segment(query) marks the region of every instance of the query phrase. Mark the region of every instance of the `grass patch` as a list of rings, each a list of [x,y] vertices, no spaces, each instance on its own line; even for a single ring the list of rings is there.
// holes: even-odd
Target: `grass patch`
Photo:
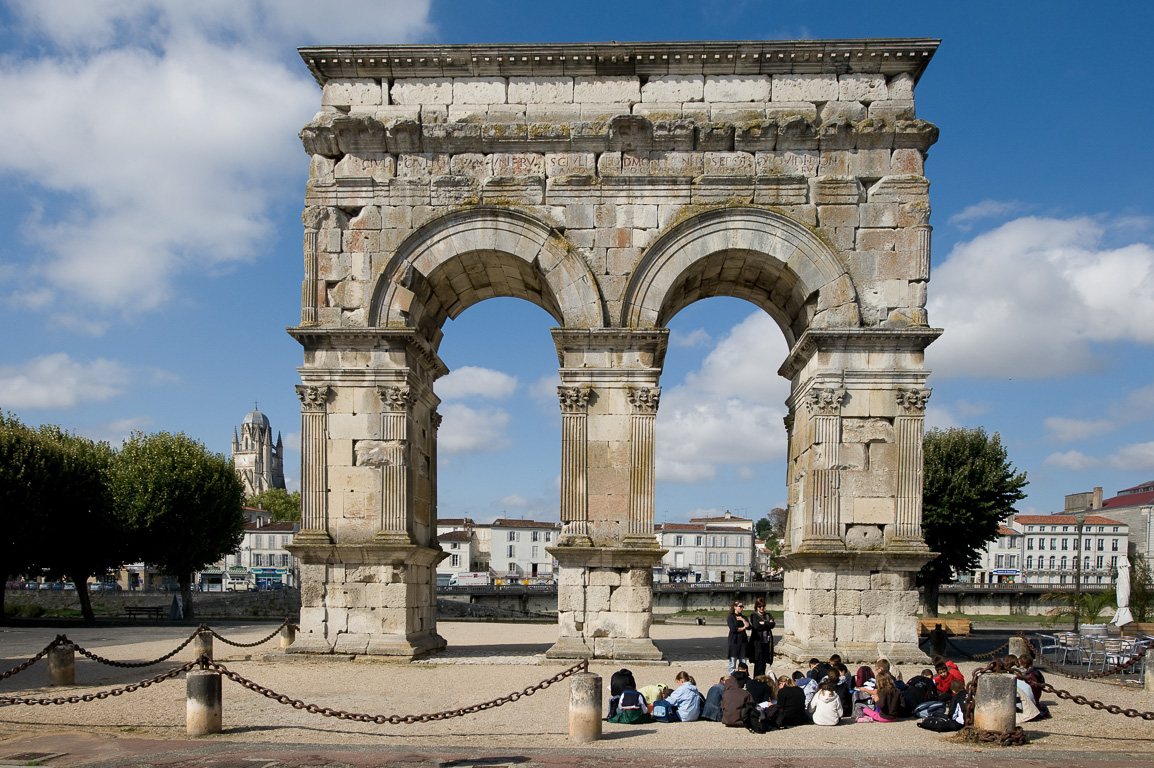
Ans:
[[[5,613],[9,616],[17,618],[37,618],[45,615],[45,609],[41,606],[33,604],[24,604],[20,605],[6,606]]]
[[[1050,626],[1053,617],[1042,615],[1038,616],[1032,615],[992,615],[957,613],[939,613],[938,619],[967,619],[974,623],[996,623],[1033,624],[1041,626]],[[1072,621],[1060,621],[1058,625],[1065,624],[1072,625]],[[919,618],[930,618],[918,613]]]
[[[670,614],[667,616],[680,617],[688,617],[692,618],[696,617],[711,618],[723,618],[729,615],[729,609],[720,610],[708,609],[700,609],[696,610],[685,610]]]

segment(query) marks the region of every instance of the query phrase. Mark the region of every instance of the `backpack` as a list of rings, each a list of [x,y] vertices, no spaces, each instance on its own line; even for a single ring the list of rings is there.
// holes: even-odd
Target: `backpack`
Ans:
[[[608,722],[630,724],[648,723],[652,721],[644,698],[637,690],[625,690],[619,697],[615,714],[608,718]]]
[[[866,682],[875,678],[873,671],[869,666],[860,666],[855,674],[854,683],[854,689],[863,687]]]
[[[939,715],[933,715],[925,718],[917,723],[918,727],[937,732],[955,732],[961,730],[963,726],[951,718]]]
[[[669,723],[674,722],[680,722],[680,718],[678,715],[676,705],[670,704],[665,698],[654,702],[652,709],[652,719],[656,721]]]
[[[767,711],[766,708],[759,707],[754,703],[747,703],[743,709],[743,720],[746,726],[747,730],[753,733],[763,734],[776,727],[766,715]]]

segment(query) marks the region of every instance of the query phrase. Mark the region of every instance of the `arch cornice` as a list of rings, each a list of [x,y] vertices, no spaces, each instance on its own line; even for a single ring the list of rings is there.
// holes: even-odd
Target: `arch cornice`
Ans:
[[[494,253],[510,257],[540,278],[543,288],[540,296],[511,292],[491,294],[524,298],[541,306],[554,317],[561,326],[571,328],[596,328],[605,326],[604,305],[596,280],[584,261],[555,227],[526,211],[500,206],[475,206],[447,213],[425,224],[404,240],[375,282],[369,317],[370,324],[382,327],[412,327],[413,303],[421,299],[412,289],[417,274],[427,281],[442,267],[465,254]],[[449,313],[454,317],[473,301]]]
[[[791,346],[807,327],[861,327],[857,291],[844,264],[829,246],[804,225],[778,211],[751,207],[727,207],[702,212],[675,225],[650,246],[628,282],[622,307],[621,326],[639,329],[662,327],[674,313],[696,298],[678,304],[672,293],[679,280],[709,259],[724,258],[726,253],[743,254],[744,267],[734,275],[721,274],[714,286],[697,290],[697,298],[713,295],[731,295],[746,298],[764,294],[760,303],[781,326]],[[794,316],[808,303],[813,314],[799,325]],[[769,275],[781,275],[780,285],[762,285]]]

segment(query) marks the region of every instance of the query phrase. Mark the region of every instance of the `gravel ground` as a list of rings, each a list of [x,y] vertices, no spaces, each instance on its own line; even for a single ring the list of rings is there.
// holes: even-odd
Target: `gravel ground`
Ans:
[[[479,703],[539,682],[570,665],[542,657],[557,635],[555,625],[443,622],[438,625],[451,650],[417,663],[284,656],[274,641],[255,649],[236,649],[216,643],[216,658],[233,671],[288,696],[323,706],[373,714],[419,714]],[[198,740],[223,740],[231,743],[408,746],[418,750],[450,747],[568,749],[568,684],[564,682],[502,707],[447,721],[408,725],[362,724],[309,714],[278,703],[226,680],[224,684],[224,733]],[[689,755],[728,750],[765,750],[770,743],[774,754],[804,754],[818,747],[827,753],[953,755],[973,753],[975,746],[917,728],[913,719],[892,724],[851,724],[845,719],[837,729],[803,726],[762,736],[708,722],[627,726],[604,723],[604,740],[585,746],[590,752],[639,751]],[[12,706],[0,708],[0,739],[46,732],[107,734],[184,740],[184,683],[178,678],[137,692],[90,703],[55,706]],[[1059,751],[1148,759],[1154,747],[1154,722],[1111,715],[1049,696],[1043,699],[1051,708],[1053,719],[1025,725],[1031,744],[1013,751],[1015,757]],[[717,626],[655,625],[651,634],[671,664],[629,664],[639,684],[672,683],[681,668],[694,675],[703,691],[727,670],[718,655],[725,642]],[[77,657],[75,689],[48,688],[46,661],[0,683],[0,695],[55,696],[96,691],[138,681],[193,659],[190,646],[171,660],[146,669],[116,669]],[[124,661],[154,659],[170,651],[188,636],[190,627],[70,628],[69,638],[106,658]],[[1048,682],[1094,699],[1144,711],[1154,709],[1154,693],[1139,688],[1065,679],[1053,674]],[[56,633],[48,628],[0,628],[0,669],[9,669],[38,652]],[[242,642],[254,641],[272,631],[268,624],[216,624],[221,635]],[[590,668],[606,681],[622,664],[594,664]],[[792,671],[793,666],[780,660],[773,668],[780,674]],[[900,669],[907,678],[921,669],[908,665]],[[967,675],[977,664],[960,663]]]

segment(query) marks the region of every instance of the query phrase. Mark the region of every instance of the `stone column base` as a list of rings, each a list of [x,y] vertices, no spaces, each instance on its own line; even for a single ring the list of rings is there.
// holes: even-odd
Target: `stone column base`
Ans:
[[[914,584],[916,573],[937,554],[928,551],[852,550],[839,553],[795,551],[778,559],[786,567],[784,624],[787,634],[774,650],[796,661],[803,662],[813,657],[824,659],[837,652],[846,663],[870,663],[883,656],[896,663],[923,663],[928,659],[918,646],[918,592]]]
[[[409,660],[446,648],[446,642],[436,631],[435,564],[447,556],[442,550],[412,545],[395,545],[372,541],[356,545],[293,544],[288,548],[300,559],[302,604],[299,633],[285,652],[300,654],[310,653],[390,656]]]
[[[559,546],[546,549],[559,563],[558,586],[559,639],[546,653],[547,659],[596,658],[620,660],[661,660],[663,656],[649,637],[652,615],[652,569],[665,553],[663,549],[622,547],[581,547]]]

